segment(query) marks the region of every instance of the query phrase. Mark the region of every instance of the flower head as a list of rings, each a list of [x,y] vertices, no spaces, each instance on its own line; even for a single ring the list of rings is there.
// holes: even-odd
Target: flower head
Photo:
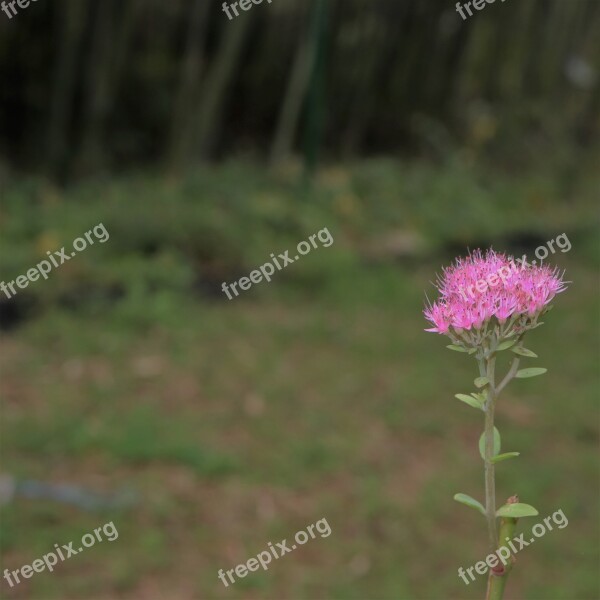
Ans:
[[[566,286],[558,269],[543,265],[516,264],[514,258],[489,249],[484,254],[478,249],[465,258],[458,258],[452,266],[444,268],[436,286],[441,296],[434,302],[425,307],[424,315],[434,326],[426,330],[448,335],[479,331],[486,328],[490,323],[502,326],[508,321],[513,331],[504,330],[504,335],[528,329],[536,325],[537,319],[556,295],[565,290]]]

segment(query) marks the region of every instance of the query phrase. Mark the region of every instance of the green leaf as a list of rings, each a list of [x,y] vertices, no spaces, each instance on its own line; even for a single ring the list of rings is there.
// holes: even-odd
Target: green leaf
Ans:
[[[536,516],[540,513],[532,506],[527,504],[521,503],[516,503],[514,504],[506,504],[499,508],[496,512],[496,516],[501,517],[519,518],[523,517],[532,516]]]
[[[496,463],[512,458],[519,456],[521,454],[518,452],[507,452],[509,453],[505,453],[494,456],[491,460],[491,463],[495,464]]]
[[[528,368],[524,369],[518,370],[515,376],[517,378],[528,378],[536,376],[541,375],[547,372],[547,368]]]
[[[539,356],[530,350],[522,347],[518,347],[515,347],[511,348],[511,351],[522,356],[527,357],[537,358]]]
[[[478,510],[481,514],[485,516],[485,510],[482,504],[468,495],[462,493],[458,493],[454,495],[454,500],[461,503]]]
[[[474,383],[477,388],[481,388],[488,384],[489,384],[489,379],[486,377],[479,377],[474,380]]]
[[[516,343],[516,340],[510,340],[510,339],[504,341],[500,343],[496,349],[496,351],[500,351],[508,349]]]
[[[501,447],[501,438],[498,429],[494,426],[493,445],[493,456],[497,456],[499,454]],[[481,436],[479,440],[479,449],[481,457],[485,460],[485,431]]]
[[[467,353],[467,349],[457,345],[452,344],[446,346],[447,348],[455,351]]]
[[[470,355],[474,354],[477,350],[477,348],[472,348],[468,350],[468,354]]]
[[[473,407],[478,409],[483,410],[483,407],[481,402],[469,395],[463,394],[455,394],[455,397],[460,400],[468,404]]]

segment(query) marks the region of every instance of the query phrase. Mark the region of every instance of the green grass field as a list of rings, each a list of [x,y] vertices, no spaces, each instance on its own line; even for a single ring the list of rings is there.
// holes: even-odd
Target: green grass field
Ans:
[[[4,231],[0,248],[2,279],[11,279],[101,221],[112,235],[21,293],[16,316],[10,313],[1,339],[2,399],[1,445],[4,471],[20,478],[76,483],[100,492],[127,487],[139,498],[134,508],[92,514],[51,502],[17,499],[1,509],[2,568],[16,569],[112,519],[119,530],[118,540],[101,543],[12,589],[3,581],[3,598],[395,599],[406,600],[483,598],[485,578],[466,587],[456,573],[486,556],[485,520],[451,498],[457,491],[483,497],[483,470],[477,447],[484,418],[452,396],[467,389],[476,373],[472,358],[445,350],[446,338],[423,332],[422,304],[436,273],[457,254],[482,244],[531,256],[536,246],[566,231],[573,249],[553,257],[572,282],[540,329],[529,334],[527,346],[540,355],[535,363],[550,369],[544,377],[511,383],[501,397],[497,420],[505,451],[519,450],[520,458],[497,465],[498,501],[515,493],[538,508],[541,517],[523,520],[519,532],[561,508],[570,524],[550,532],[520,553],[508,586],[507,598],[529,600],[595,600],[599,597],[598,442],[598,253],[593,178],[568,184],[543,174],[528,177],[452,167],[378,161],[324,171],[314,187],[307,187],[290,172],[268,175],[235,163],[175,182],[139,178],[80,186],[66,194],[33,180],[9,188],[0,217]],[[336,240],[330,248],[318,248],[274,278],[230,302],[220,290],[221,282],[238,278],[326,226]],[[229,569],[323,517],[333,530],[225,589],[217,577],[218,569]]]

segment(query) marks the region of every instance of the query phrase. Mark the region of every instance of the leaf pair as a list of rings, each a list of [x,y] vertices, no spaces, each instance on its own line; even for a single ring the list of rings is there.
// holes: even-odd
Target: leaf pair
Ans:
[[[507,349],[510,348],[516,344],[517,340],[515,339],[510,339],[502,342],[496,347],[496,351],[502,351]]]
[[[547,372],[547,368],[528,368],[524,369],[518,370],[515,376],[517,378],[528,378],[538,376],[543,374]]]
[[[456,398],[475,408],[479,409],[483,411],[484,407],[485,397],[480,394],[474,394],[470,395],[464,394],[455,394]]]
[[[479,377],[474,380],[474,383],[477,388],[481,388],[489,384],[490,382],[488,378],[489,377],[482,376],[484,377]]]
[[[539,514],[537,510],[533,506],[523,503],[514,503],[512,504],[505,504],[496,511],[496,517],[518,518],[530,516],[535,516]],[[462,493],[458,493],[454,495],[454,500],[477,510],[483,515],[485,516],[486,514],[484,506],[478,501],[466,494]]]
[[[511,351],[521,356],[535,358],[539,358],[537,357],[539,356],[529,349],[517,346],[512,348],[511,347]]]
[[[540,513],[532,506],[524,503],[515,503],[513,504],[505,504],[496,511],[496,516],[501,517],[518,518],[532,516],[536,516]]]
[[[485,516],[486,514],[484,506],[478,501],[466,494],[462,493],[458,493],[454,495],[454,500],[477,510],[483,515]]]
[[[519,456],[520,452],[510,452],[502,454],[499,454],[501,447],[501,437],[497,428],[494,426],[493,439],[493,456],[490,462],[493,464],[512,458]],[[479,449],[481,457],[485,460],[485,432],[480,436],[479,443]]]
[[[526,368],[518,371],[515,375],[516,378],[528,378],[541,375],[547,372],[547,368]],[[519,355],[525,357],[536,358],[539,356],[532,351],[526,348],[519,346],[511,347],[511,351]],[[502,345],[500,343],[499,350]]]
[[[476,348],[467,349],[467,348],[453,344],[445,346],[447,347],[447,348],[455,351],[467,353],[471,355],[472,354],[476,352]]]
[[[509,349],[514,353],[524,357],[536,358],[539,356],[532,351],[519,345],[515,345],[517,341],[516,339],[509,340],[504,341],[500,343],[496,349],[496,351],[501,351]]]

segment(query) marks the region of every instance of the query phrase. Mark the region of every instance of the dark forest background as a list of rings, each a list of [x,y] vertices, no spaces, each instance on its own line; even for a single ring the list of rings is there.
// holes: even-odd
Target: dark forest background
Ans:
[[[542,158],[547,160],[574,144],[586,146],[597,135],[600,91],[593,65],[599,54],[600,3],[595,0],[538,0],[495,2],[463,22],[450,0],[329,0],[264,2],[229,22],[218,0],[43,0],[23,10],[11,20],[0,13],[0,151],[5,164],[15,168],[40,170],[61,178],[103,173],[151,163],[174,171],[195,162],[235,155],[277,163],[296,151],[314,162],[318,147],[329,160],[384,153],[446,152],[453,144],[466,142],[476,150],[485,145],[492,158]]]

